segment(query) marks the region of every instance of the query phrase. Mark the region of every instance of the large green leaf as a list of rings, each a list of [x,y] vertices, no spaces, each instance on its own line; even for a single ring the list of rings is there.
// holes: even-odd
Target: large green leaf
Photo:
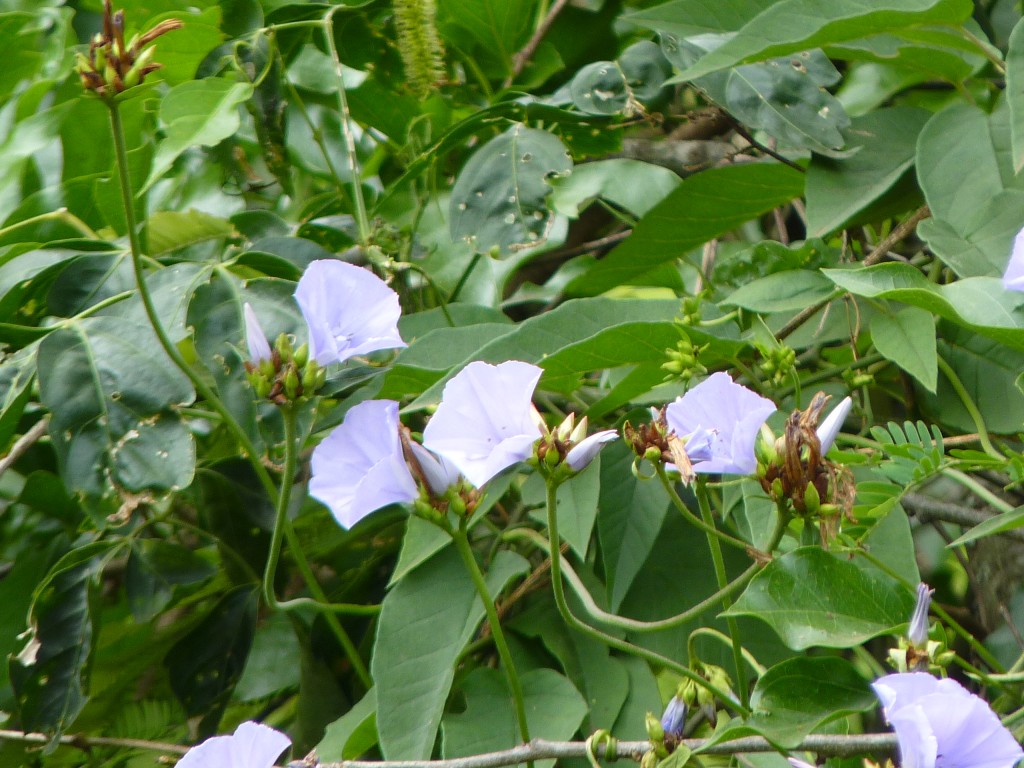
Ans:
[[[327,727],[323,738],[316,748],[319,759],[329,761],[357,759],[378,743],[376,728],[376,692],[372,687],[347,713]]]
[[[915,268],[907,264],[891,263],[853,270],[827,269],[822,272],[838,286],[858,296],[895,300],[927,310],[931,313],[1018,350],[1024,350],[1024,309],[1020,305],[1020,297],[1005,290],[999,280],[994,278],[966,278],[944,285],[937,285],[929,281]]]
[[[908,107],[893,107],[874,111],[854,120],[845,135],[849,148],[860,148],[851,156],[838,159],[815,155],[807,172],[806,186],[808,234],[819,236],[839,229],[888,191],[913,164],[918,133],[930,115],[925,110]]]
[[[782,164],[742,164],[713,169],[691,176],[646,215],[623,244],[569,283],[565,292],[576,295],[594,295],[602,293],[685,255],[702,244],[737,228],[746,222],[800,195],[803,190],[804,175]]]
[[[762,313],[796,311],[828,298],[835,291],[834,284],[818,271],[810,270],[791,270],[771,274],[742,286],[727,297],[722,303],[726,305],[736,306]]]
[[[431,754],[444,705],[454,678],[454,666],[465,644],[471,639],[484,615],[484,609],[463,563],[453,547],[447,547],[406,575],[385,598],[380,615],[371,667],[377,694],[377,724],[382,752],[387,760],[423,760]],[[519,555],[503,550],[493,561],[487,575],[489,592],[494,597],[509,579],[526,571],[528,563]]]
[[[1024,201],[1024,176],[1015,176],[1011,148],[1011,111],[1004,99],[990,116],[976,107],[958,103],[934,115],[922,129],[918,142],[916,165],[919,182],[933,216],[919,224],[919,232],[939,258],[961,276],[994,276],[1003,274],[1013,238],[1021,224],[1020,212]],[[964,142],[963,136],[973,136],[972,141]]]
[[[908,307],[894,316],[878,315],[873,319],[870,326],[873,344],[879,352],[919,381],[925,388],[934,393],[937,385],[937,357],[934,319],[930,312],[914,307]]]
[[[877,704],[877,698],[860,672],[849,661],[834,657],[807,658],[799,657],[784,661],[765,672],[758,680],[750,699],[752,714],[743,721],[735,721],[714,735],[713,742],[718,743],[753,734],[761,735],[781,749],[794,749],[809,734],[822,725],[847,715],[868,710]]]
[[[439,4],[438,21],[444,37],[458,48],[472,54],[484,71],[497,79],[503,78],[511,73],[514,55],[529,37],[531,27],[533,0],[446,0]]]
[[[195,448],[191,434],[175,409],[192,401],[194,394],[190,381],[166,357],[150,329],[113,318],[97,317],[76,321],[49,335],[39,348],[40,397],[52,415],[49,429],[64,480],[70,488],[94,500],[109,494],[116,488],[132,493],[175,490],[186,487],[192,480],[195,462]]]
[[[160,117],[165,127],[165,138],[158,146],[148,178],[140,191],[145,192],[169,170],[176,159],[189,148],[195,146],[212,146],[234,134],[240,128],[239,105],[251,97],[254,88],[249,84],[216,77],[182,83],[173,88],[161,101]]]
[[[128,601],[136,621],[144,622],[153,618],[170,604],[176,588],[196,584],[212,577],[217,571],[216,566],[193,551],[178,544],[160,539],[140,539],[132,542],[125,579]]]
[[[724,28],[719,24],[719,32],[737,32],[722,45],[709,53],[679,75],[678,80],[687,81],[740,64],[781,56],[833,43],[856,39],[908,26],[938,23],[957,24],[970,15],[972,7],[968,0],[903,0],[899,2],[884,2],[864,3],[857,0],[782,0],[774,3],[761,4],[763,10],[751,17],[735,13],[730,19],[731,23],[742,22],[742,27]],[[694,6],[703,5],[700,0],[675,0],[665,5],[661,15],[678,18],[686,16]],[[743,3],[737,10],[748,13],[758,8],[756,3]]]
[[[1014,172],[1019,172],[1024,166],[1024,24],[1017,23],[1009,39],[1006,61],[1006,98],[1010,113],[1011,147]]]
[[[549,176],[568,173],[573,166],[568,152],[558,138],[549,132],[516,124],[477,150],[458,175],[450,200],[450,227],[453,240],[466,240],[477,252],[504,255],[543,243],[552,222],[552,215],[545,200],[551,189],[547,181]]]
[[[727,615],[757,617],[771,626],[791,649],[800,650],[815,646],[849,648],[888,631],[907,621],[913,608],[913,595],[904,587],[878,571],[861,566],[859,560],[851,561],[837,557],[816,546],[807,546],[775,559],[753,579]]]
[[[504,676],[497,670],[483,668],[475,670],[464,681],[461,690],[466,699],[466,709],[461,713],[447,715],[442,724],[444,759],[471,756],[510,748],[520,743],[513,705]],[[531,737],[559,741],[568,740],[576,731],[588,710],[583,698],[569,680],[551,669],[535,669],[524,673],[521,680],[528,723]],[[554,764],[554,759],[536,763],[547,768]]]
[[[553,177],[550,181],[553,190],[549,200],[553,209],[572,218],[578,218],[581,209],[598,197],[624,209],[637,216],[643,216],[681,183],[676,174],[666,168],[637,160],[620,158],[589,162],[576,166],[568,176]]]

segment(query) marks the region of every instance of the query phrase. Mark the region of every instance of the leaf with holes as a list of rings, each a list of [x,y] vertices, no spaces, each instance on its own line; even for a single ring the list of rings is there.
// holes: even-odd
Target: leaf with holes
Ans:
[[[488,142],[472,156],[457,178],[451,197],[450,229],[453,240],[465,240],[478,252],[506,256],[513,252],[537,245],[544,241],[553,218],[545,200],[551,189],[547,181],[550,176],[568,173],[573,165],[569,154],[559,139],[548,132],[516,124],[504,133]]]
[[[49,335],[40,346],[38,361],[41,401],[51,412],[50,432],[62,475],[68,487],[92,502],[111,495],[114,488],[132,493],[181,489],[191,483],[195,462],[195,449],[191,434],[175,409],[192,401],[195,395],[189,381],[162,352],[150,328],[127,323],[118,318],[96,317],[73,322]]]

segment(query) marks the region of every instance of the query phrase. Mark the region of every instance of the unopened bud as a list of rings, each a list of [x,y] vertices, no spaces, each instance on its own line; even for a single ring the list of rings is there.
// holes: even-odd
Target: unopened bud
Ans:
[[[922,646],[928,641],[928,630],[929,626],[928,617],[933,590],[929,588],[927,584],[920,583],[917,587],[915,608],[910,621],[907,637],[914,646]]]
[[[645,718],[646,731],[650,741],[655,744],[660,744],[664,742],[665,735],[665,731],[661,722],[653,713],[647,712]]]
[[[467,510],[466,501],[457,493],[453,493],[450,497],[449,508],[453,513],[460,517],[465,515]]]
[[[294,366],[289,366],[284,376],[283,382],[285,395],[289,400],[293,400],[297,398],[301,390],[300,379]]]
[[[813,483],[808,483],[804,491],[803,500],[806,513],[812,515],[818,513],[820,506],[820,496],[817,489]]]
[[[308,343],[303,343],[293,354],[293,360],[298,368],[303,368],[307,365],[309,358],[309,347]]]

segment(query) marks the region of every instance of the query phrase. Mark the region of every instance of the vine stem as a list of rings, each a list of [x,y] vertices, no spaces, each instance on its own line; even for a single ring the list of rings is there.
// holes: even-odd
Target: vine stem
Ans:
[[[521,764],[529,760],[585,758],[593,755],[592,747],[586,742],[558,742],[536,739],[529,743],[507,750],[445,760],[405,761],[342,761],[336,762],[316,761],[317,768],[499,768]],[[878,752],[894,753],[898,743],[894,733],[871,733],[854,735],[814,734],[807,737],[791,751],[811,751],[823,756],[852,756]],[[777,748],[761,736],[749,736],[724,742],[712,743],[713,739],[684,739],[680,743],[692,751],[704,754],[726,755],[776,752]],[[606,760],[629,759],[639,763],[653,745],[646,741],[615,741],[598,748],[598,756]],[[288,768],[309,768],[310,763],[303,761],[292,761]]]
[[[668,477],[664,465],[659,463],[656,468],[656,473],[676,509],[681,513],[686,520],[707,534],[709,538],[714,537],[734,547],[747,552],[750,547],[748,543],[723,532],[713,525],[695,515],[687,508]]]
[[[500,621],[494,602],[490,595],[485,579],[480,569],[468,538],[465,518],[461,518],[458,528],[448,530],[451,536],[484,606],[493,639],[504,669],[509,688],[513,697],[518,727],[522,741],[526,743],[530,741],[529,729],[526,716],[525,701],[521,684]]]
[[[942,356],[938,354],[937,359],[938,367],[943,373],[958,396],[968,414],[974,423],[978,434],[979,441],[985,453],[1000,460],[1005,460],[1006,457],[996,450],[991,441],[981,413],[967,391],[959,377],[954,370]]]
[[[557,524],[557,482],[546,477],[547,491],[546,498],[548,531],[549,529],[552,584],[556,606],[563,619],[569,627],[612,648],[644,659],[650,663],[669,669],[703,687],[722,702],[726,706],[745,717],[750,714],[748,708],[734,699],[716,686],[684,665],[662,655],[609,634],[587,624],[579,619],[573,614],[566,601],[562,579],[560,541]]]
[[[739,696],[745,707],[749,702],[749,686],[738,624],[733,616],[727,616],[726,621],[731,641]],[[725,589],[729,583],[720,541],[717,537],[708,533],[707,538],[718,587],[720,591]],[[702,520],[710,528],[717,530],[711,510],[706,478],[698,476],[695,489]],[[732,601],[727,595],[720,600],[725,611],[731,607]]]
[[[241,447],[269,498],[279,498],[279,493],[250,438],[213,390],[188,363],[168,335],[159,317],[145,279],[142,251],[138,235],[123,127],[117,101],[105,99],[109,112],[119,181],[128,234],[132,262],[136,283],[146,316],[162,349],[176,367],[189,379],[197,393],[215,410]],[[316,579],[287,519],[283,527],[285,537],[308,588],[317,602],[326,605],[318,605],[333,633],[346,651],[354,647],[337,618],[324,607],[330,607],[325,594]],[[366,687],[373,683],[358,653],[349,656],[353,667]],[[282,492],[291,486],[292,475],[282,478]],[[294,451],[294,445],[285,449]]]
[[[337,94],[339,109],[339,115],[346,156],[352,181],[352,195],[360,243],[365,245],[368,240],[370,229],[366,206],[362,191],[360,174],[357,158],[354,137],[351,125],[351,117],[346,95],[343,68],[334,39],[333,30],[333,17],[335,12],[344,6],[335,5],[327,12],[323,19],[323,30],[327,45],[334,65],[337,82]]]

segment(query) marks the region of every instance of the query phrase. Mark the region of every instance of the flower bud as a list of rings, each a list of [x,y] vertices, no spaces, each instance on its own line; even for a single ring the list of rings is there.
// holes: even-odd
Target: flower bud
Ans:
[[[306,366],[309,359],[309,347],[308,343],[304,343],[293,353],[293,360],[298,368],[302,368]]]
[[[820,496],[818,491],[813,483],[808,483],[804,490],[803,499],[805,512],[810,515],[814,515],[819,511],[820,505]]]
[[[663,713],[660,724],[664,734],[677,738],[681,737],[685,725],[687,710],[686,704],[681,699],[674,695],[670,700]]]
[[[651,742],[656,744],[663,743],[666,733],[661,721],[651,712],[646,712],[645,724],[648,737]]]
[[[910,621],[907,637],[912,645],[919,647],[925,645],[928,639],[928,616],[932,595],[935,591],[929,588],[925,583],[920,583],[917,588],[917,595],[915,608]]]
[[[285,395],[290,400],[295,400],[299,395],[301,391],[301,384],[296,370],[293,366],[289,366],[284,376],[283,383]]]

